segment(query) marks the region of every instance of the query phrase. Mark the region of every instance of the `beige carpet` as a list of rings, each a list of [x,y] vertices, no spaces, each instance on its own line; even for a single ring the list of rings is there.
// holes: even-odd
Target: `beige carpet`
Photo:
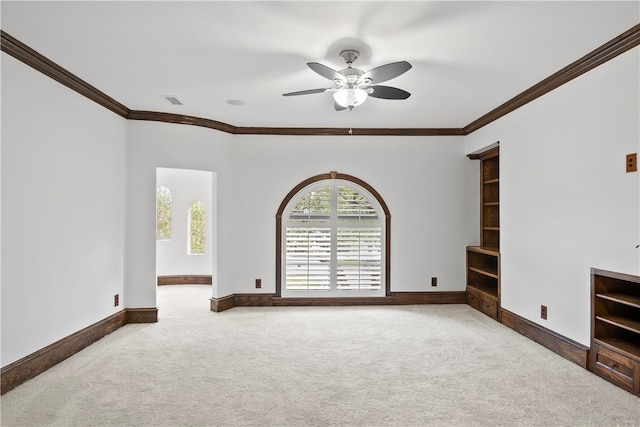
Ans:
[[[382,307],[236,308],[219,314],[208,311],[210,286],[164,286],[158,288],[159,323],[126,326],[32,380],[1,397],[2,426],[224,426],[228,425],[281,426],[424,426],[640,426],[640,400],[483,315],[465,305],[447,305]]]

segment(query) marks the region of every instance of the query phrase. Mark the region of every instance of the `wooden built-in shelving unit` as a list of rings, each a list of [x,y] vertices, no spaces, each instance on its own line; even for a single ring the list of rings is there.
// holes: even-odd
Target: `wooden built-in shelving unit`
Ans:
[[[468,155],[470,159],[480,159],[480,246],[467,246],[467,300],[468,304],[495,319],[500,321],[500,201],[499,148],[497,145],[482,152]]]
[[[591,347],[589,365],[589,369],[598,375],[626,390],[640,397],[640,277],[626,274],[596,269],[591,269],[591,275],[592,313],[591,318]]]

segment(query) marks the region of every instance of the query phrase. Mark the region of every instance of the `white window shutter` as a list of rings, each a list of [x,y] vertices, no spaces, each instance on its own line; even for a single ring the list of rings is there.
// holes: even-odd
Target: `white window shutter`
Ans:
[[[345,292],[365,290],[382,290],[383,250],[382,224],[374,206],[358,190],[333,183],[306,193],[297,198],[287,221],[285,253],[286,260],[285,291],[317,291],[338,292],[343,296]]]

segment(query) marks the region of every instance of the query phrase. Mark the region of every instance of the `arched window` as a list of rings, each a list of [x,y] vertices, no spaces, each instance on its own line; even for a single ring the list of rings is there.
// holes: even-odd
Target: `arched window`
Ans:
[[[387,270],[386,235],[389,215],[378,199],[377,193],[373,194],[359,182],[343,178],[353,178],[333,173],[326,179],[314,180],[306,185],[298,186],[282,210],[280,229],[280,253],[278,289],[282,297],[327,296],[384,296],[388,293]]]
[[[171,240],[172,236],[172,194],[169,188],[160,185],[156,190],[156,240]]]
[[[189,231],[188,236],[189,238],[188,253],[192,255],[203,254],[205,253],[205,208],[203,203],[199,201],[196,201],[191,204],[189,211]]]

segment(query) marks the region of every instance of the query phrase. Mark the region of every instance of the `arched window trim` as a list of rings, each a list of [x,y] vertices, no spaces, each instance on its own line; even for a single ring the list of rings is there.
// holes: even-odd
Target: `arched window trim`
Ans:
[[[390,285],[390,264],[391,214],[386,204],[380,195],[374,188],[364,181],[353,176],[332,171],[330,173],[317,175],[309,178],[303,181],[293,188],[285,197],[280,205],[276,214],[276,297],[282,296],[282,272],[283,266],[282,259],[283,241],[282,237],[283,227],[283,217],[285,217],[285,210],[293,198],[303,190],[308,187],[312,186],[320,181],[331,180],[342,180],[351,182],[365,189],[375,200],[384,213],[384,225],[385,229],[384,234],[384,284],[386,296],[391,296]]]

